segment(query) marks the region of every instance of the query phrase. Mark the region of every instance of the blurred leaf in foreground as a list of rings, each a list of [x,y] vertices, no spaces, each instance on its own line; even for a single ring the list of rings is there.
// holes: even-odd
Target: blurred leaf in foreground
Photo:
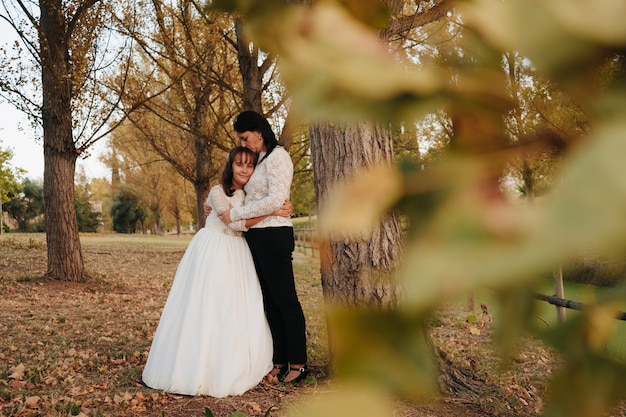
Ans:
[[[401,174],[389,166],[378,166],[367,170],[360,171],[357,176],[338,183],[332,193],[332,197],[327,199],[327,206],[323,208],[325,216],[321,216],[318,223],[321,234],[325,236],[338,234],[350,237],[360,237],[368,234],[383,216],[387,212],[396,204],[403,194],[403,180]]]
[[[363,416],[374,417],[387,417],[393,415],[393,410],[392,403],[389,397],[381,393],[381,391],[365,384],[340,384],[337,390],[325,393],[322,402],[317,399],[304,403],[298,407],[297,415],[300,417],[319,417],[321,416],[328,417]]]
[[[589,336],[594,327],[598,326],[598,317],[594,318],[589,316],[597,315],[598,311],[571,319],[566,323],[552,330],[542,332],[546,341],[561,351],[563,355],[564,362],[552,380],[548,389],[548,406],[544,415],[548,417],[559,417],[563,416],[588,417],[605,415],[621,400],[626,397],[626,366],[623,362],[604,357],[595,342],[602,341],[598,339],[590,343]],[[600,320],[611,328],[615,323],[614,315],[615,309],[608,307]],[[604,332],[601,339],[605,341],[608,333]]]
[[[424,399],[434,394],[437,388],[436,381],[437,364],[434,360],[432,350],[425,333],[425,314],[417,314],[404,311],[393,312],[389,311],[358,311],[339,310],[331,312],[329,329],[335,348],[337,378],[341,381],[349,381],[362,380],[378,386],[386,391],[405,398]]]

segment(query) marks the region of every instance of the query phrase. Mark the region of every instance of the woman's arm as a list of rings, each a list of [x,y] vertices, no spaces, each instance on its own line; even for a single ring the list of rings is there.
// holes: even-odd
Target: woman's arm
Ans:
[[[248,219],[245,219],[245,225],[246,229],[247,229],[258,223],[268,217],[273,216],[291,217],[294,213],[293,207],[290,201],[286,200],[281,207],[272,213],[267,215],[252,218]]]

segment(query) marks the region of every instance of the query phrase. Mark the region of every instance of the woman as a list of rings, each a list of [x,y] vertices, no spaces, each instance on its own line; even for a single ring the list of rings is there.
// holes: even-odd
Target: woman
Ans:
[[[264,218],[235,222],[227,226],[217,218],[217,212],[241,205],[244,199],[243,186],[248,182],[257,161],[257,155],[244,147],[237,147],[229,153],[227,163],[222,175],[222,184],[211,188],[207,201],[215,213],[208,217],[205,225],[192,239],[179,264],[155,334],[143,374],[143,381],[147,386],[178,394],[224,397],[230,395],[239,395],[256,386],[272,368],[272,343],[270,331],[263,312],[262,294],[249,248],[241,231]]]
[[[274,216],[270,216],[250,227],[245,236],[251,251],[262,290],[266,316],[271,330],[274,346],[273,359],[274,367],[267,377],[271,379],[276,378],[284,383],[296,383],[306,378],[308,374],[304,315],[296,293],[291,256],[295,246],[292,222],[289,218]],[[293,165],[288,152],[278,142],[267,120],[257,112],[245,111],[238,115],[234,123],[234,130],[242,145],[259,154],[259,161],[245,188],[246,195],[244,205],[220,212],[219,217],[225,223],[267,215],[280,207],[289,196],[293,172]]]

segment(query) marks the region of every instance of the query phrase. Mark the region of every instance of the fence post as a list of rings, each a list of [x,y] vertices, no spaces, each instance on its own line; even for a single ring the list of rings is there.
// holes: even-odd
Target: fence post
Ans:
[[[554,288],[555,296],[559,298],[564,299],[564,291],[563,278],[562,265],[559,265],[553,272]],[[565,307],[560,306],[556,306],[556,315],[557,323],[561,323],[565,322],[566,318],[566,311]]]

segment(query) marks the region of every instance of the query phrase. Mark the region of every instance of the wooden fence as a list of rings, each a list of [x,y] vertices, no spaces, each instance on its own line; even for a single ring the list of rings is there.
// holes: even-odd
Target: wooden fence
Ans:
[[[309,255],[313,257],[319,257],[319,248],[317,230],[309,224],[302,224],[300,225],[294,225],[294,229],[295,245],[296,249],[306,255]]]
[[[585,304],[577,301],[571,300],[566,299],[555,296],[535,293],[534,298],[538,300],[545,301],[551,304],[556,306],[575,310],[582,311],[586,308]],[[626,312],[617,312],[614,318],[619,320],[626,321]]]

